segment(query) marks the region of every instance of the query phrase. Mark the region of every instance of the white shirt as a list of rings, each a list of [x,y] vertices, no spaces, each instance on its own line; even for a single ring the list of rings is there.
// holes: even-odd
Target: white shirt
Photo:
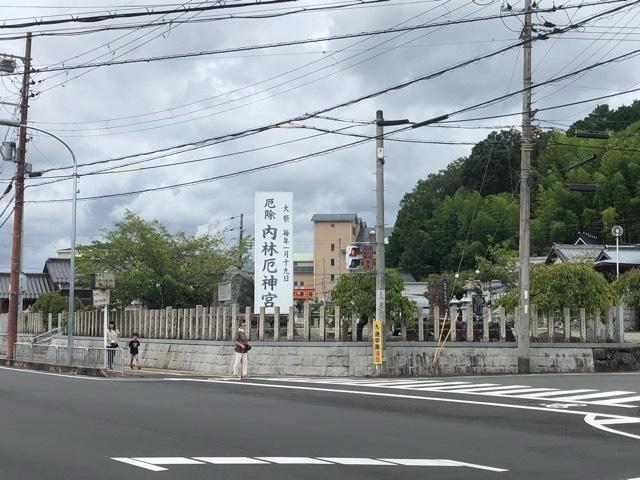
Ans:
[[[120,333],[118,329],[112,330],[108,329],[107,332],[107,344],[109,345],[114,343],[118,343],[120,335]]]

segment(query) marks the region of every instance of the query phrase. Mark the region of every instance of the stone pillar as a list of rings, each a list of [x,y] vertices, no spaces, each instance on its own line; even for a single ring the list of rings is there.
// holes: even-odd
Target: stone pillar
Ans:
[[[418,341],[423,343],[424,339],[424,312],[422,307],[418,305],[417,310],[417,315]]]
[[[564,341],[565,343],[569,343],[571,339],[571,322],[570,309],[568,308],[564,308],[563,310],[564,324]]]
[[[337,341],[341,341],[342,337],[342,324],[340,314],[340,308],[337,304],[334,307],[334,340]]]
[[[473,306],[471,301],[465,304],[464,310],[466,314],[466,340],[471,343],[474,339],[473,310]]]
[[[310,328],[311,318],[310,305],[308,301],[305,301],[303,308],[303,336],[305,341],[310,341]]]
[[[259,316],[258,335],[258,339],[262,341],[265,339],[265,318],[266,316],[265,311],[265,307],[261,306],[259,310]]]
[[[402,316],[401,318],[401,339],[404,341],[408,340],[407,339],[407,327],[405,319]],[[372,342],[372,332],[370,335]]]
[[[434,341],[439,341],[440,335],[440,312],[439,307],[438,305],[434,305],[432,310],[433,322]]]
[[[294,336],[295,314],[295,308],[294,306],[290,306],[288,311],[287,328],[287,341],[292,341],[294,340]]]
[[[202,316],[202,308],[204,308],[200,305],[196,305],[194,322],[194,326],[193,339],[200,339],[201,323],[202,321],[203,323]]]
[[[583,307],[579,309],[581,336],[581,342],[585,342],[585,344],[588,340],[587,335],[586,314],[586,311]]]
[[[367,320],[367,326],[366,324],[367,330],[367,335],[366,340],[370,342],[372,341],[372,321],[373,319],[369,317]],[[363,340],[365,339],[364,335],[364,331],[363,334]],[[391,326],[389,325],[388,325],[386,326]],[[383,334],[384,336],[384,331]]]
[[[615,336],[614,321],[615,307],[609,307],[606,312],[607,332],[607,341],[613,341]]]
[[[325,336],[326,328],[326,316],[325,305],[321,303],[320,307],[319,316],[319,340],[321,341],[325,341],[326,339],[326,334]]]
[[[229,340],[229,324],[228,311],[228,307],[222,307],[222,340]]]
[[[206,340],[208,337],[207,338],[208,330],[208,323],[209,317],[208,313],[209,309],[208,307],[203,307],[201,314],[201,327],[199,331],[199,336],[202,340]]]
[[[482,335],[483,342],[489,342],[490,340],[490,336],[489,327],[491,318],[491,313],[489,307],[485,306],[483,306],[483,337]]]
[[[280,333],[280,309],[278,306],[274,307],[273,324],[273,329],[274,341],[279,341]]]
[[[216,326],[215,339],[219,341],[223,339],[223,312],[222,307],[217,307],[216,312]]]
[[[245,309],[244,319],[246,324],[246,330],[245,330],[247,338],[249,341],[251,339],[252,323],[252,311],[251,307],[247,306]]]
[[[174,331],[175,333],[173,322],[173,312],[172,307],[166,307],[165,311],[166,327],[166,338],[170,338],[168,339],[174,338]]]
[[[450,341],[456,342],[457,333],[456,328],[458,313],[457,307],[457,303],[452,303],[450,306],[450,315],[449,313],[450,321],[450,330],[451,332],[450,337]],[[444,327],[446,328],[446,324]]]
[[[53,317],[52,313],[48,313],[48,331],[51,331],[53,328]]]
[[[357,341],[357,329],[358,317],[355,311],[352,315],[352,320],[351,318],[352,326],[352,341]]]
[[[547,322],[548,340],[550,343],[554,343],[555,331],[554,315],[555,314],[551,313],[547,316]]]
[[[539,318],[537,306],[534,304],[530,304],[530,339],[537,341],[538,337],[538,324]]]
[[[598,311],[592,314],[593,336],[594,341],[598,343],[600,337],[599,333],[601,321],[600,320],[600,312]]]
[[[505,343],[506,339],[506,314],[505,310],[502,306],[499,311],[499,321],[500,341]]]
[[[231,339],[235,338],[235,334],[238,329],[239,325],[238,322],[239,318],[239,305],[234,303],[231,307]]]

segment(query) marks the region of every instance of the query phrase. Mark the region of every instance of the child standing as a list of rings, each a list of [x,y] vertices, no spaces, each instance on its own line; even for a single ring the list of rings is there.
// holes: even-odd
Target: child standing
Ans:
[[[134,333],[132,339],[128,344],[128,348],[130,351],[130,368],[133,369],[134,367],[134,361],[139,371],[141,369],[139,357],[139,351],[140,343],[139,338],[137,333]]]

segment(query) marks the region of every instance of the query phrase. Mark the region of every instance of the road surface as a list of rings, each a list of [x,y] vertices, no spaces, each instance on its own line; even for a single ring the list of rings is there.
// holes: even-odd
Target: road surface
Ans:
[[[380,379],[259,378],[240,381],[216,378],[179,376],[135,379],[103,379],[55,375],[0,367],[0,476],[1,480],[48,479],[254,479],[476,479],[534,479],[627,480],[640,478],[640,374],[525,376],[446,378]]]

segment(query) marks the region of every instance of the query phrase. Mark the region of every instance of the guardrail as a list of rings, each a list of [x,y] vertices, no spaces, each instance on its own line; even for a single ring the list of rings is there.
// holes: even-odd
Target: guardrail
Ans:
[[[89,347],[73,347],[72,354],[71,365],[78,367],[103,368],[124,373],[124,363],[125,354],[124,350],[119,348]],[[41,345],[24,342],[16,342],[14,352],[14,360],[49,364],[54,365],[68,365],[68,348],[63,345]]]

